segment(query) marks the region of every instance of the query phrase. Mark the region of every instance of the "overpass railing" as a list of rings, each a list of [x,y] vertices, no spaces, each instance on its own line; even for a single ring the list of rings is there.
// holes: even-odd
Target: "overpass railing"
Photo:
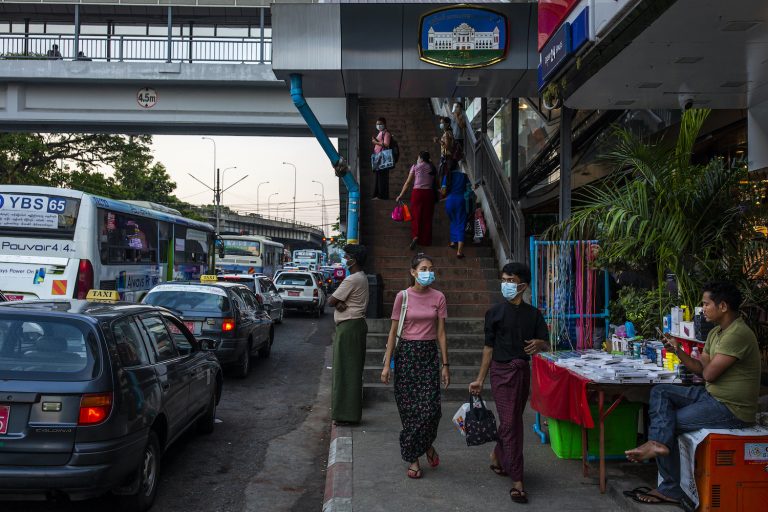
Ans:
[[[155,61],[229,63],[271,63],[272,55],[272,39],[268,37],[229,37],[179,36],[167,37],[109,35],[97,36],[89,35],[77,37],[77,46],[75,35],[48,35],[0,34],[0,57],[5,59],[82,60],[125,62],[150,62]],[[75,47],[84,54],[78,58]]]

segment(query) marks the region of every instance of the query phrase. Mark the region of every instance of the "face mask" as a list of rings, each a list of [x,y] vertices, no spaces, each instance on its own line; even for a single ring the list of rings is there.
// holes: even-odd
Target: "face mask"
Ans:
[[[434,272],[426,271],[421,271],[417,273],[416,282],[422,286],[428,286],[435,282],[435,276]]]
[[[439,126],[439,127],[441,130],[445,130],[445,124],[441,123]]]
[[[342,258],[342,263],[344,266],[344,267],[348,269],[354,266],[354,261],[356,260],[352,259]]]
[[[507,300],[513,300],[518,294],[518,287],[517,283],[501,282],[501,290],[503,297]]]
[[[384,125],[376,125],[377,130],[382,131],[386,128],[385,127]]]

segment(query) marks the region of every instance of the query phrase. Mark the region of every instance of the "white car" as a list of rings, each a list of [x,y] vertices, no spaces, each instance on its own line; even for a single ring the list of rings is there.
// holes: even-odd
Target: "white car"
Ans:
[[[275,284],[279,293],[283,300],[283,307],[290,309],[295,309],[313,313],[320,318],[324,312],[327,299],[321,282],[319,282],[315,274],[311,272],[283,272],[276,277]]]
[[[267,312],[275,323],[282,323],[284,315],[283,299],[278,292],[271,279],[262,274],[221,274],[217,276],[219,281],[234,282],[246,285],[256,295],[257,299],[264,307]]]

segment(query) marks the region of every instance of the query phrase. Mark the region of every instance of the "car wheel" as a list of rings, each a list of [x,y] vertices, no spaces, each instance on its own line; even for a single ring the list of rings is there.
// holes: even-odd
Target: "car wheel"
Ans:
[[[151,508],[156,496],[159,479],[161,451],[158,439],[155,431],[150,431],[141,461],[136,471],[138,482],[138,488],[136,494],[121,497],[121,504],[124,511],[129,512],[144,512]]]
[[[259,357],[264,358],[269,358],[271,353],[271,348],[273,343],[274,337],[274,333],[270,330],[269,337],[267,343],[263,347],[259,349],[258,353]]]
[[[209,404],[203,416],[198,419],[196,427],[199,433],[204,434],[210,434],[214,431],[216,412],[216,391],[214,387],[214,391],[212,392]]]
[[[236,364],[235,372],[235,376],[243,379],[247,377],[250,371],[250,363],[252,346],[250,340],[249,340],[247,348],[243,352],[241,356]]]
[[[284,313],[284,309],[282,308],[281,307],[280,312],[278,317],[274,323],[281,324],[283,323]]]

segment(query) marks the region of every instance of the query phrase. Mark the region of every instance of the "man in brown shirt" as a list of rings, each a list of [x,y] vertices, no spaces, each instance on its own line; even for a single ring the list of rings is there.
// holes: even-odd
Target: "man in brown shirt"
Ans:
[[[362,376],[364,365],[366,347],[367,325],[365,317],[368,304],[369,290],[367,278],[363,268],[367,258],[367,250],[363,245],[351,244],[344,247],[344,256],[343,261],[349,273],[329,299],[330,306],[335,308],[334,317],[336,328],[333,349],[332,406],[331,418],[337,423],[359,423],[362,412]]]

